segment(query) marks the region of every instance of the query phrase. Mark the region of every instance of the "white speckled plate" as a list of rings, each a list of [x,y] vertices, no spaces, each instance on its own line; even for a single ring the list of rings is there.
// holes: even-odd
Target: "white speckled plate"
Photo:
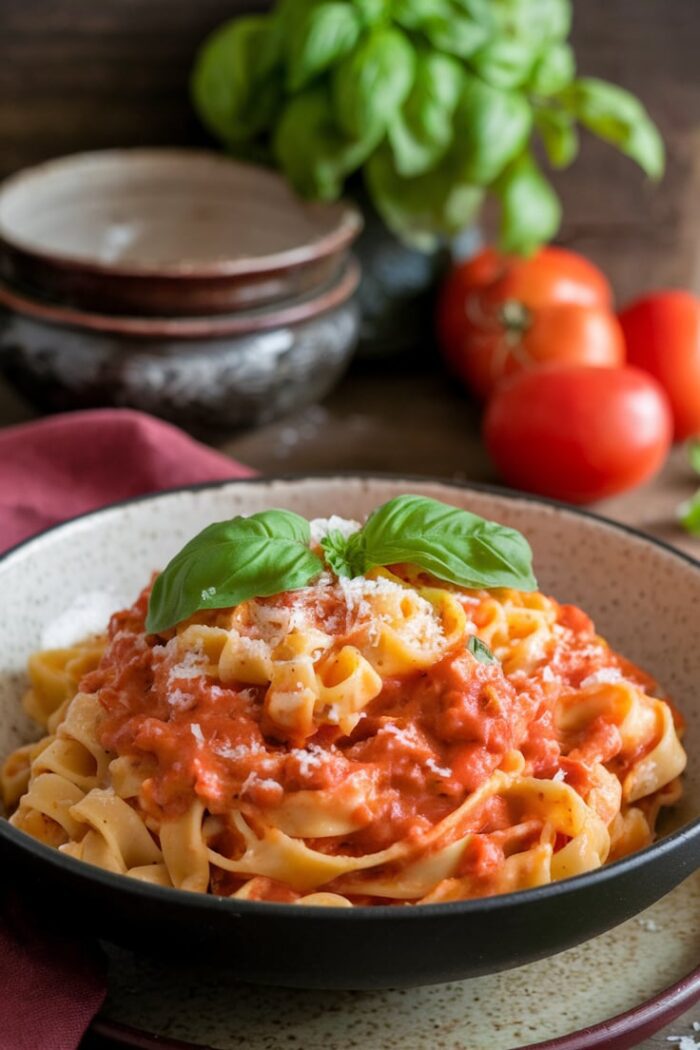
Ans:
[[[302,991],[232,984],[196,964],[189,967],[152,963],[110,947],[109,997],[93,1031],[136,1047],[171,1049],[182,1045],[227,1050],[390,1050],[512,1050],[546,1042],[546,1050],[577,1050],[596,1047],[606,1050],[633,1046],[700,998],[700,871],[639,917],[597,938],[561,954],[518,969],[462,982],[385,992]]]

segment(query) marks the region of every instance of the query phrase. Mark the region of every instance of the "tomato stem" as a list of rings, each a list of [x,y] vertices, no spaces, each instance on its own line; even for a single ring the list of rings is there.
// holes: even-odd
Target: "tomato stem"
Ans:
[[[504,302],[500,309],[500,320],[509,333],[513,333],[521,336],[532,325],[532,316],[530,311],[522,302],[512,299]]]

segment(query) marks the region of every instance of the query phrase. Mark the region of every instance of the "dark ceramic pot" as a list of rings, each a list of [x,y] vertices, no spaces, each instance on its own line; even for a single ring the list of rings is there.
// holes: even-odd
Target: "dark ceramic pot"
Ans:
[[[362,268],[362,279],[358,293],[361,321],[358,356],[367,359],[380,359],[424,353],[435,345],[434,316],[437,288],[454,258],[468,258],[481,247],[481,235],[477,226],[470,227],[451,243],[445,243],[432,252],[420,251],[405,244],[388,229],[365,195],[360,193],[357,198],[364,215],[364,226],[354,247]]]

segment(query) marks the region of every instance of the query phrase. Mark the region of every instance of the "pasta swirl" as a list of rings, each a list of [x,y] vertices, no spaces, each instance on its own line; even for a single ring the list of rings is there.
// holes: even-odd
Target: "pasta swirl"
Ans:
[[[200,614],[159,636],[145,630],[148,587],[130,610],[115,615],[104,638],[31,656],[25,707],[47,735],[9,755],[0,775],[4,803],[14,826],[73,857],[134,879],[195,892],[322,906],[435,903],[508,892],[572,877],[650,843],[661,808],[677,801],[686,757],[680,741],[683,724],[670,702],[655,695],[648,678],[611,650],[582,612],[537,592],[472,591],[441,583],[411,566],[393,566],[350,581],[327,574],[311,587]]]

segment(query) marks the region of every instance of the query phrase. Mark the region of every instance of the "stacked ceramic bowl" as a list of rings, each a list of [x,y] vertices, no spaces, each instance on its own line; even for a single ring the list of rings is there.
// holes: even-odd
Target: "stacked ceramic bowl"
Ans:
[[[362,225],[360,215],[351,204],[321,205],[300,202],[276,173],[207,152],[159,149],[82,153],[15,174],[0,188],[0,365],[4,374],[35,402],[48,409],[110,405],[138,407],[186,425],[247,426],[270,420],[323,397],[342,373],[356,344],[359,322],[355,297],[360,271],[349,250]]]

